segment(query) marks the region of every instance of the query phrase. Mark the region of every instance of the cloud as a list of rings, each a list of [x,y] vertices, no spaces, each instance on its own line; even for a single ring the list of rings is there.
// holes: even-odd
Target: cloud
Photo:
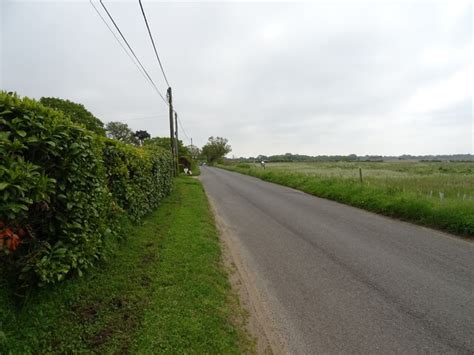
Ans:
[[[472,63],[437,83],[427,86],[419,88],[402,108],[402,111],[409,112],[425,112],[434,111],[447,108],[472,97],[474,80],[473,75],[473,68]]]
[[[341,2],[236,3],[226,2],[181,3],[144,2],[161,58],[173,88],[176,107],[187,133],[198,146],[204,144],[209,135],[228,137],[236,156],[285,153],[318,154],[389,154],[472,153],[472,6],[470,2]],[[33,97],[56,96],[81,102],[104,121],[123,120],[136,129],[147,129],[151,135],[168,135],[167,109],[140,74],[87,2],[6,2],[3,6],[2,29],[2,88]],[[155,59],[138,6],[127,2],[105,2],[163,93],[166,88]]]

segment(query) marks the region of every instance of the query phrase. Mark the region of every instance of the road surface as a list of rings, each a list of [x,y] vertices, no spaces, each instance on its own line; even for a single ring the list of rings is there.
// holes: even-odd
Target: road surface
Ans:
[[[286,341],[289,353],[474,353],[474,243],[432,230],[391,219],[247,176],[214,168],[202,167],[201,179],[216,212],[236,241],[245,264],[252,270],[259,290],[266,298],[273,318]]]

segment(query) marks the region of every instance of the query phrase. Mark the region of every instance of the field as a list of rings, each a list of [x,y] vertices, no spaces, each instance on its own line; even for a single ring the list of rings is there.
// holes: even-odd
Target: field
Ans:
[[[280,172],[292,172],[317,177],[343,179],[351,182],[360,183],[359,168],[362,170],[363,184],[370,186],[376,186],[409,193],[413,193],[420,197],[428,198],[434,201],[442,202],[440,196],[444,196],[443,200],[474,200],[474,163],[439,163],[417,162],[363,162],[359,163],[338,162],[334,163],[274,163],[266,164],[266,170]]]
[[[396,161],[392,162],[325,162],[303,163],[267,163],[264,170],[259,164],[242,163],[225,167],[232,170],[259,177],[265,180],[296,188],[313,194],[377,212],[466,236],[474,236],[474,162],[431,162]],[[361,182],[360,171],[363,177]]]

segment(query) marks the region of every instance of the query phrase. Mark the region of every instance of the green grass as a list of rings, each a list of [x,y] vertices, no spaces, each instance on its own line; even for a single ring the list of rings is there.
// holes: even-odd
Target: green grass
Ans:
[[[92,353],[238,353],[242,351],[252,351],[253,346],[245,332],[234,319],[242,315],[238,301],[230,288],[229,282],[220,260],[220,246],[217,233],[204,191],[199,181],[191,178],[177,178],[172,194],[159,209],[146,218],[141,226],[128,228],[127,239],[119,245],[112,258],[82,277],[69,280],[53,288],[41,289],[31,294],[19,305],[5,284],[0,285],[0,353]]]
[[[268,163],[265,169],[256,164],[243,164],[220,166],[227,169],[254,176],[272,182],[298,189],[314,195],[334,200],[378,213],[394,217],[468,237],[474,237],[474,163],[388,162],[341,162],[321,163]],[[359,169],[362,168],[363,182],[360,184]]]

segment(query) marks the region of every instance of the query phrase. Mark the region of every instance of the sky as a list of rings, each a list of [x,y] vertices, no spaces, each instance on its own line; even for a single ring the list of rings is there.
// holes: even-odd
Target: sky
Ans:
[[[474,149],[473,104],[473,1],[405,1],[231,2],[163,2],[142,0],[162,64],[173,91],[173,100],[182,125],[178,134],[185,144],[204,145],[210,135],[228,138],[234,157],[295,153],[313,155],[385,155],[472,154]],[[114,38],[88,1],[26,1],[0,0],[0,88],[33,98],[58,97],[81,103],[103,122],[118,121],[126,123],[134,130],[146,130],[153,136],[169,136],[168,108]],[[155,57],[138,2],[102,0],[163,96],[167,87]],[[107,16],[97,0],[92,0],[102,15]]]

